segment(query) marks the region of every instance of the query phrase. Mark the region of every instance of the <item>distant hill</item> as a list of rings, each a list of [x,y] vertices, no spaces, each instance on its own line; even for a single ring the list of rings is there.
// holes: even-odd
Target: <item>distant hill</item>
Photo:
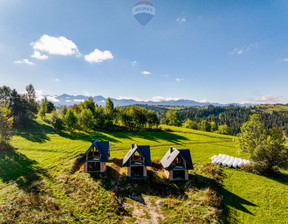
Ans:
[[[119,99],[111,98],[113,101],[115,106],[125,106],[137,104],[148,105],[152,105],[157,106],[155,105],[170,106],[205,106],[209,105],[218,106],[226,106],[231,105],[246,106],[250,106],[250,104],[239,104],[235,103],[227,104],[214,103],[206,102],[198,102],[193,100],[185,99],[174,100],[150,101],[137,101],[133,99]],[[56,96],[52,96],[46,95],[46,97],[56,105],[58,106],[63,105],[71,106],[75,104],[77,104],[89,98],[88,96],[80,95],[76,95],[61,94],[63,95]],[[96,104],[104,106],[107,98],[104,97],[99,95],[100,96],[96,96],[92,97],[94,101]]]

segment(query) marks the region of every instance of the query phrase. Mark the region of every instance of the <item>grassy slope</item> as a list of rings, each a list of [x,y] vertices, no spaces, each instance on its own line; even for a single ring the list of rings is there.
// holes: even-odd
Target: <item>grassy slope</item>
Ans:
[[[231,140],[233,137],[225,136],[180,128],[163,126],[163,129],[170,129],[170,131],[130,132],[113,132],[79,133],[65,133],[59,135],[53,132],[48,124],[39,120],[36,128],[19,132],[13,139],[12,143],[18,150],[14,152],[10,152],[4,156],[0,154],[0,186],[27,174],[31,173],[36,169],[48,167],[67,158],[75,156],[86,151],[90,144],[91,139],[109,140],[111,145],[111,157],[121,159],[126,154],[126,150],[122,151],[118,149],[129,149],[132,143],[151,145],[151,153],[153,159],[162,157],[170,146],[173,146],[180,149],[187,148],[191,150],[192,157],[194,164],[205,164],[209,159],[213,155],[221,153],[237,156],[236,143]],[[281,178],[274,180],[240,171],[224,168],[224,187],[222,188],[228,221],[232,223],[263,223],[264,219],[268,223],[284,223],[287,219],[288,183],[287,179],[288,173],[284,171]],[[13,190],[6,188],[3,192],[9,191]],[[241,155],[242,158],[247,158],[247,155]],[[13,186],[14,191],[17,191],[17,187]],[[53,188],[53,184],[49,187]],[[2,195],[0,198],[6,197]],[[116,221],[118,217],[114,217]]]
[[[223,188],[224,202],[227,206],[228,220],[231,223],[288,223],[288,171],[282,171],[282,175],[275,180],[245,172],[225,168],[224,189]]]

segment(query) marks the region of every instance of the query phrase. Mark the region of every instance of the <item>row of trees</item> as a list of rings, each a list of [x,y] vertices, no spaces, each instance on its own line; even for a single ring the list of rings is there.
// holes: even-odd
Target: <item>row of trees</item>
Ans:
[[[12,117],[14,121],[14,125],[18,127],[28,125],[35,117],[35,116],[38,112],[38,105],[36,101],[36,96],[34,87],[31,84],[26,87],[26,92],[22,94],[19,94],[15,89],[11,90],[9,87],[5,86],[0,87],[0,104],[2,108],[8,107],[7,108],[9,112],[8,117]]]
[[[210,122],[206,121],[207,120],[202,120],[201,123],[198,123],[189,119],[188,118],[184,124],[184,127],[187,128],[191,129],[200,130],[208,132],[213,132],[221,134],[230,135],[230,129],[226,124],[218,126],[214,121]]]
[[[94,130],[97,128],[113,129],[117,125],[121,125],[125,126],[130,129],[139,129],[143,128],[147,126],[151,128],[159,125],[159,119],[154,111],[146,111],[146,109],[135,105],[119,108],[115,108],[113,102],[110,98],[107,99],[105,107],[100,106],[96,105],[92,98],[88,98],[88,99],[78,105],[74,105],[69,109],[65,106],[61,108],[59,112],[53,111],[52,114],[51,123],[56,130],[66,129],[75,129]]]
[[[46,103],[41,103],[41,107],[36,101],[36,93],[34,88],[32,84],[31,84],[26,87],[26,92],[22,93],[18,93],[15,89],[11,90],[12,88],[5,86],[0,87],[0,141],[1,147],[8,146],[8,142],[12,136],[12,126],[19,127],[25,127],[32,123],[33,119],[35,119],[38,112],[40,113],[41,117],[45,117],[45,112],[52,112],[55,108],[52,102],[49,102],[46,98],[41,101]],[[42,109],[42,105],[45,105],[45,110]]]
[[[188,118],[185,122],[183,126],[187,128],[209,132],[214,132],[227,135],[231,134],[229,126],[225,124],[219,126],[213,121],[210,122],[206,120],[203,120],[198,123]],[[171,109],[169,111],[163,110],[162,111],[160,115],[161,119],[161,124],[177,126],[182,126],[182,123],[181,118],[179,112],[178,112]]]

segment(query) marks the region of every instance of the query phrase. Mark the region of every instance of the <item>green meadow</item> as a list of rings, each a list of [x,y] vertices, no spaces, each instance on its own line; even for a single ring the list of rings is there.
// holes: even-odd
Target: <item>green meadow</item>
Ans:
[[[210,156],[221,153],[248,159],[248,154],[239,154],[234,137],[168,126],[163,126],[156,130],[112,132],[107,131],[87,132],[68,132],[58,133],[54,132],[48,121],[37,120],[31,129],[16,130],[11,142],[16,151],[0,152],[0,223],[10,223],[14,220],[28,223],[31,217],[36,217],[34,222],[71,223],[91,223],[95,222],[110,223],[146,223],[190,223],[288,223],[288,172],[283,170],[278,178],[273,179],[245,172],[241,170],[228,168],[210,164]],[[164,178],[164,174],[158,162],[170,147],[181,149],[190,149],[195,170],[190,171],[190,180],[186,183],[170,183]],[[131,181],[125,178],[125,169],[121,168],[121,160],[133,143],[151,146],[151,155],[154,165],[149,171],[149,179],[139,182]],[[92,139],[110,141],[111,159],[106,173],[93,175],[80,173],[74,158],[78,157],[86,151],[90,145]],[[22,177],[35,173],[27,178]]]

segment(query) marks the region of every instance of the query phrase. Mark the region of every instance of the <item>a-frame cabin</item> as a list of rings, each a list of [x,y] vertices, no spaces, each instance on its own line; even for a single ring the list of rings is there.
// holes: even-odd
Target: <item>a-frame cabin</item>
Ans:
[[[132,144],[132,147],[128,152],[123,159],[123,167],[127,167],[127,176],[137,179],[147,177],[147,166],[151,166],[150,146],[139,146],[136,144]]]
[[[189,179],[188,170],[189,170],[193,169],[193,165],[191,157],[190,150],[186,149],[178,150],[175,148],[171,147],[160,161],[164,168],[168,179],[171,181],[176,180],[187,180]]]
[[[106,164],[109,160],[110,154],[109,145],[109,141],[100,141],[96,140],[95,142],[93,139],[92,144],[80,160],[81,163],[84,163],[84,172],[92,173],[95,172],[104,172],[106,169]]]

